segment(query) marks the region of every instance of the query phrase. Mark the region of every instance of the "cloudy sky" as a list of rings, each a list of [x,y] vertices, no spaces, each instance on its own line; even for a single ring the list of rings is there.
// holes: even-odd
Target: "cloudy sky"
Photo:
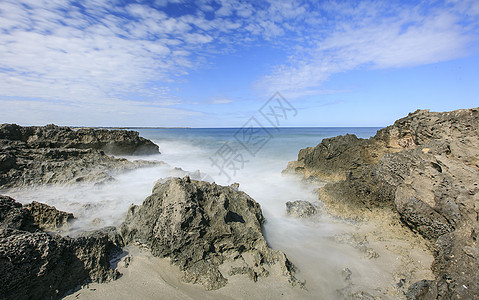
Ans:
[[[194,1],[172,0],[141,1],[125,0],[0,0],[0,123],[11,122],[26,125],[54,123],[62,125],[101,126],[162,126],[229,127],[242,126],[277,91],[298,111],[297,116],[280,125],[287,126],[384,126],[420,107],[440,111],[479,106],[479,0],[418,1],[311,1],[289,0],[248,1],[234,0],[200,0]]]

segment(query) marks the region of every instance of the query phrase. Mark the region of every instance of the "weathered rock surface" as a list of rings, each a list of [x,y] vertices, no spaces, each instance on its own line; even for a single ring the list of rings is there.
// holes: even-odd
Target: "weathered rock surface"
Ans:
[[[62,127],[51,124],[42,127],[38,126],[24,127],[14,124],[4,124],[0,126],[0,139],[24,143],[25,147],[29,149],[50,148],[66,148],[102,150],[106,153],[116,155],[131,155],[158,154],[159,150],[158,146],[150,141],[139,136],[138,132],[134,131],[84,128],[73,130],[68,127]]]
[[[0,294],[3,299],[57,299],[70,290],[85,282],[93,281],[102,282],[117,278],[119,274],[110,268],[109,262],[112,255],[120,251],[121,242],[116,234],[116,228],[106,228],[100,231],[85,233],[75,239],[53,235],[43,232],[36,224],[41,225],[52,224],[52,220],[62,220],[65,213],[57,211],[53,208],[38,204],[32,205],[27,209],[7,196],[0,196]]]
[[[150,141],[139,137],[137,132],[123,130],[119,131],[98,129],[81,129],[75,132],[69,128],[50,125],[43,127],[23,127],[12,124],[2,124],[0,128],[0,188],[7,188],[23,186],[58,183],[92,182],[99,183],[112,180],[111,172],[122,171],[140,167],[156,165],[158,162],[137,161],[131,162],[125,159],[118,159],[105,154],[104,150],[114,154],[158,153],[158,147]]]
[[[412,286],[408,297],[422,299],[479,298],[479,255],[477,237],[479,230],[479,124],[479,109],[475,108],[442,113],[419,110],[397,121],[392,125],[380,130],[370,139],[359,139],[352,135],[324,139],[317,147],[301,149],[297,161],[289,163],[285,172],[299,173],[306,178],[312,177],[329,182],[319,190],[319,197],[338,215],[355,218],[374,217],[375,209],[389,209],[397,212],[408,227],[430,241],[435,252],[434,272],[437,279],[433,281],[424,281]]]
[[[33,218],[28,210],[24,209],[22,204],[17,202],[13,199],[7,196],[0,195],[0,227],[3,228],[21,229],[26,230],[32,230],[36,229],[31,227],[33,223]]]
[[[0,195],[0,227],[19,229],[29,231],[34,231],[40,229],[59,229],[67,224],[74,219],[73,214],[57,210],[55,207],[34,201],[32,203],[25,205],[20,204],[13,199],[7,196]]]
[[[286,277],[292,284],[298,283],[293,274],[293,266],[282,252],[269,248],[262,234],[262,225],[264,220],[259,204],[246,194],[231,187],[225,187],[184,177],[183,179],[177,178],[157,183],[153,189],[153,193],[139,206],[130,207],[126,220],[119,228],[125,243],[137,243],[147,246],[156,257],[171,257],[172,263],[178,265],[184,273],[184,279],[189,282],[200,283],[208,289],[217,289],[227,284],[227,277],[237,274],[246,274],[253,280],[272,273]]]
[[[301,200],[298,200],[294,201],[290,201],[286,202],[286,211],[288,215],[300,218],[307,218],[317,214],[318,212],[318,208],[310,202]]]
[[[73,220],[74,218],[73,214],[57,210],[56,208],[39,202],[34,201],[31,203],[23,206],[24,209],[28,210],[33,219],[33,224],[38,227],[42,229],[57,229],[62,227],[68,225],[68,222]]]

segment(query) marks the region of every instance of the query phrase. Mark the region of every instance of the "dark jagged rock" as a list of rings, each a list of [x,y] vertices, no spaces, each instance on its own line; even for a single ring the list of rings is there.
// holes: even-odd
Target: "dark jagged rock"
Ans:
[[[319,196],[331,210],[342,216],[356,218],[374,215],[370,213],[376,209],[389,209],[398,213],[404,224],[434,244],[435,260],[432,268],[436,276],[436,281],[423,281],[412,286],[407,297],[421,299],[479,298],[479,275],[476,271],[479,267],[477,232],[479,232],[479,206],[479,109],[475,108],[442,113],[430,112],[426,110],[419,110],[397,121],[392,125],[378,131],[376,135],[369,139],[359,139],[351,135],[325,139],[317,147],[300,150],[297,161],[289,163],[285,172],[298,173],[307,178],[312,177],[328,182],[325,186],[319,189]]]
[[[42,127],[23,127],[12,124],[2,124],[0,128],[0,147],[2,151],[0,155],[0,188],[8,188],[22,186],[56,183],[92,182],[99,183],[112,180],[111,172],[127,170],[140,167],[157,165],[158,162],[135,161],[131,162],[125,159],[119,159],[105,154],[104,150],[112,154],[158,153],[158,146],[147,140],[138,136],[137,132],[121,130],[122,131],[98,129],[82,129],[75,131],[67,127],[60,127],[53,125],[49,125]]]
[[[68,127],[62,127],[51,124],[41,127],[40,126],[24,127],[14,124],[4,124],[0,126],[0,139],[2,139],[24,143],[25,147],[30,149],[49,148],[66,148],[102,150],[109,154],[120,155],[131,155],[158,154],[159,150],[158,146],[150,141],[139,136],[138,132],[125,130],[115,130],[84,128],[73,130]]]
[[[318,145],[314,148],[310,147],[300,150],[297,161],[290,162],[285,172],[297,172],[301,173],[306,177],[318,177],[323,180],[334,181],[344,180],[349,170],[354,169],[361,165],[363,162],[366,151],[362,150],[367,143],[365,139],[358,139],[355,135],[347,134],[348,135],[325,139]],[[368,157],[368,161],[373,159]]]
[[[290,201],[286,202],[286,208],[287,214],[295,217],[304,218],[310,217],[317,214],[318,210],[316,206],[315,206],[311,203],[307,201],[299,200],[295,200],[297,201]]]
[[[28,231],[35,231],[39,229],[59,229],[75,218],[73,214],[57,210],[56,208],[45,204],[33,201],[31,204],[23,205],[15,201],[14,199],[7,196],[0,195],[0,226],[6,228],[10,228]]]
[[[33,201],[31,204],[24,205],[24,209],[28,210],[33,219],[33,224],[37,226],[42,229],[57,229],[62,227],[68,224],[68,222],[74,219],[73,214],[57,210],[56,208],[39,202]]]
[[[30,230],[33,222],[33,218],[29,212],[23,208],[22,204],[17,202],[13,198],[7,197],[9,196],[0,195],[0,227],[3,228],[19,229],[26,230]]]
[[[59,236],[52,236],[46,233],[40,232],[30,232],[11,229],[0,229],[0,267],[2,271],[0,274],[0,292],[5,299],[33,299],[31,298],[44,299],[50,298],[57,299],[62,295],[55,290],[64,292],[74,287],[82,282],[86,277],[82,268],[79,270],[73,269],[71,270],[80,271],[80,278],[76,278],[74,285],[69,284],[71,279],[68,275],[71,267],[81,264],[69,249],[69,242]],[[78,274],[72,274],[69,276],[75,276]]]
[[[4,172],[0,173],[0,188],[8,188],[15,187],[48,184],[66,184],[86,182],[101,183],[113,180],[112,173],[148,166],[157,166],[160,162],[138,161],[129,161],[125,159],[119,159],[106,155],[102,152],[95,150],[70,149],[60,148],[52,149],[40,149],[28,150],[20,149],[11,151],[12,155],[16,157],[16,166]]]
[[[74,239],[64,238],[58,235],[51,235],[40,231],[32,232],[10,229],[0,229],[0,267],[2,271],[0,275],[0,292],[5,299],[57,299],[80,284],[91,281],[102,282],[118,278],[118,273],[110,268],[109,261],[112,254],[120,249],[116,245],[109,241],[106,234],[78,238]]]
[[[184,279],[190,282],[203,284],[207,289],[217,289],[227,284],[227,277],[236,274],[247,274],[254,280],[260,276],[266,276],[272,272],[288,278],[292,284],[297,282],[293,275],[293,266],[282,252],[269,248],[262,234],[262,226],[264,219],[259,204],[246,194],[231,187],[225,187],[205,182],[191,180],[186,177],[182,179],[177,178],[156,184],[151,195],[139,206],[131,206],[126,219],[119,229],[126,243],[140,243],[150,248],[153,255],[160,257],[170,257],[173,263],[179,266],[184,273]]]
[[[106,228],[102,230],[86,233],[75,239],[45,233],[31,223],[35,218],[29,214],[39,206],[37,204],[26,209],[9,197],[0,196],[0,294],[3,299],[57,299],[80,284],[91,281],[100,282],[111,280],[117,278],[119,274],[114,270],[110,269],[110,258],[121,250],[121,241],[114,228]],[[54,208],[42,207],[41,211],[48,211],[50,215],[57,215],[61,212],[53,213]],[[47,217],[39,220],[49,220]]]

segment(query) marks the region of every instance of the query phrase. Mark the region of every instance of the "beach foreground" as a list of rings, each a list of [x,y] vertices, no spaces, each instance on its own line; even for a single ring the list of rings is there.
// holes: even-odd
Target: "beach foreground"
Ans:
[[[64,299],[96,299],[103,298],[130,299],[134,298],[143,299],[282,299],[307,299],[311,297],[306,290],[294,288],[281,276],[271,276],[259,279],[257,283],[252,283],[247,275],[237,275],[231,278],[226,286],[218,290],[209,291],[198,285],[187,283],[181,280],[182,273],[178,267],[174,266],[168,258],[159,258],[152,256],[150,251],[132,246],[125,249],[129,253],[126,257],[129,266],[125,267],[125,257],[118,265],[118,269],[122,276],[116,280],[101,284],[97,283],[92,283],[65,297]]]

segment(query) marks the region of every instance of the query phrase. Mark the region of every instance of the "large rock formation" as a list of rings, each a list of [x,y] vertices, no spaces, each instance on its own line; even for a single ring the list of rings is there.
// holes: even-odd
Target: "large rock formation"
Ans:
[[[115,228],[107,228],[99,231],[84,233],[75,239],[53,235],[43,232],[39,227],[57,226],[58,221],[69,215],[46,205],[34,204],[26,208],[11,198],[4,196],[0,196],[0,294],[2,299],[56,299],[83,283],[91,281],[102,282],[117,278],[118,273],[110,268],[110,258],[121,250],[121,243],[117,236]]]
[[[139,206],[130,207],[126,220],[119,228],[125,243],[137,243],[147,246],[155,256],[168,257],[184,271],[184,279],[190,282],[203,284],[207,289],[217,289],[227,284],[227,277],[237,274],[248,274],[254,281],[260,276],[267,276],[271,273],[287,277],[293,284],[298,283],[293,275],[293,266],[282,252],[269,248],[262,234],[262,225],[264,220],[259,204],[246,194],[232,187],[225,187],[200,181],[196,181],[185,178],[170,179],[165,182],[158,182],[153,189],[153,193]]]
[[[87,149],[103,150],[106,154],[121,155],[134,155],[159,154],[159,147],[151,141],[139,136],[138,132],[134,131],[81,128],[77,130],[73,130],[68,127],[62,127],[51,124],[42,127],[38,126],[24,127],[14,124],[4,124],[0,126],[0,139],[24,143],[25,148],[31,149],[48,148],[64,148]]]
[[[121,130],[87,129],[80,129],[76,131],[66,127],[60,127],[53,125],[48,125],[44,127],[22,127],[12,124],[5,124],[0,126],[0,188],[7,188],[32,185],[55,183],[93,182],[97,183],[112,179],[111,172],[132,169],[157,163],[142,161],[131,162],[125,159],[119,159],[106,155],[104,151],[115,154],[159,153],[158,146],[147,140],[138,136],[137,132]]]
[[[318,191],[320,197],[335,214],[359,219],[373,217],[376,209],[389,209],[398,213],[402,221],[412,230],[430,241],[435,254],[435,261],[432,268],[436,276],[436,281],[422,281],[412,286],[408,297],[423,299],[477,298],[479,294],[479,254],[477,240],[479,229],[479,123],[479,108],[440,113],[419,110],[397,121],[392,125],[378,131],[374,137],[366,140],[349,135],[326,139],[315,147],[300,150],[297,161],[289,163],[285,172],[299,173],[306,178],[316,178],[328,183]]]

